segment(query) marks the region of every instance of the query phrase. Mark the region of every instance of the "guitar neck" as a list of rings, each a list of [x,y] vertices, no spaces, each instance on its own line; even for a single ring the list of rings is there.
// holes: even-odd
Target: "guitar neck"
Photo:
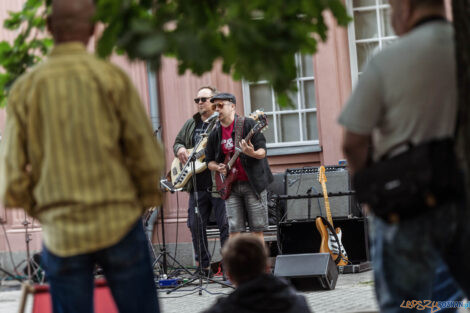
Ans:
[[[327,189],[326,184],[324,181],[321,183],[322,187],[323,195],[325,204],[325,208],[328,222],[333,226],[333,221],[331,213],[329,201]]]
[[[227,164],[228,167],[231,168],[239,156],[240,155],[240,151],[239,149],[235,149],[235,153],[234,154]],[[247,142],[252,138],[254,134],[253,130],[250,130],[250,131],[246,137],[243,139]]]

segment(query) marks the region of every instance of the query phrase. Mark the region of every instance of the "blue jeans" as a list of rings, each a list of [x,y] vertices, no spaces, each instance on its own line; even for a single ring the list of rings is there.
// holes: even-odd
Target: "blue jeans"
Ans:
[[[445,263],[443,262],[438,265],[436,271],[432,291],[431,300],[436,301],[462,301],[464,297],[463,293],[451,275]],[[457,312],[457,308],[444,308],[439,311],[441,313],[453,313]]]
[[[95,252],[68,257],[58,257],[43,247],[42,262],[49,283],[54,313],[85,313],[94,312],[93,305],[93,296],[94,280],[93,273],[95,264],[99,264],[103,269],[107,282],[120,313],[160,313],[156,287],[151,266],[148,247],[141,220],[139,219],[127,235],[119,242],[113,246]]]
[[[378,218],[373,218],[371,225],[371,252],[374,270],[376,292],[381,312],[389,313],[404,312],[410,313],[410,309],[400,307],[403,301],[422,300],[452,300],[452,297],[461,297],[458,292],[458,286],[468,297],[470,293],[470,265],[468,261],[470,257],[470,251],[468,247],[470,240],[470,229],[467,224],[470,220],[470,211],[462,204],[448,203],[427,214],[395,224],[388,224]],[[450,284],[452,289],[444,290],[446,284]],[[452,275],[456,283],[451,279],[450,275]]]

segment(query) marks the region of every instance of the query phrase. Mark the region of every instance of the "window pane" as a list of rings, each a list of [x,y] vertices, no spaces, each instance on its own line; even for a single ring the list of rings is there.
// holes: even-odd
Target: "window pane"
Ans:
[[[379,0],[379,4],[389,4],[389,0]]]
[[[389,8],[385,9],[381,9],[380,11],[381,19],[381,23],[382,37],[394,36],[395,34],[392,27],[391,23],[390,10]]]
[[[250,99],[252,111],[254,111],[257,109],[263,110],[265,112],[272,112],[272,97],[271,88],[266,84],[250,84]]]
[[[278,102],[276,100],[276,107],[275,105],[276,111],[294,110],[298,109],[299,105],[298,104],[298,92],[300,91],[294,92],[290,92],[289,90],[288,95],[288,96],[291,101],[293,106],[282,107],[282,108],[280,107]],[[297,87],[297,83],[296,82],[292,83],[295,84]]]
[[[302,114],[302,119],[304,136],[306,140],[318,140],[318,134],[317,117],[316,112],[307,112]]]
[[[267,143],[273,143],[275,142],[274,127],[273,119],[273,115],[267,115],[268,121],[268,126],[264,128],[263,133],[266,138]]]
[[[314,75],[313,60],[313,56],[311,55],[302,55],[301,59],[302,65],[302,74],[301,72],[302,77],[313,77]]]
[[[303,108],[316,108],[315,88],[314,81],[312,80],[310,81],[304,81],[303,84],[303,94],[304,92],[303,99]]]
[[[358,42],[357,47],[358,69],[361,71],[363,70],[364,66],[376,52],[378,48],[378,43],[376,42],[372,42],[370,43],[359,43]]]
[[[296,112],[295,114],[286,114],[278,115],[278,137],[281,142],[300,141],[299,120],[299,116]]]
[[[354,7],[367,6],[371,6],[376,4],[376,0],[353,0],[353,5]]]
[[[358,11],[354,12],[354,19],[356,35],[356,40],[374,38],[378,38],[377,15],[375,10],[373,11]]]

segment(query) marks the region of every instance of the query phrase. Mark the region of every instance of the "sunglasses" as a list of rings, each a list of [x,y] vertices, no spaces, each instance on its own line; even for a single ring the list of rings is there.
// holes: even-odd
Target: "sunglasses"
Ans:
[[[204,103],[212,97],[201,97],[199,98],[195,98],[194,101],[196,104],[199,104],[199,102]]]
[[[213,104],[212,107],[215,111],[216,108],[222,109],[226,103],[219,103],[217,104]]]

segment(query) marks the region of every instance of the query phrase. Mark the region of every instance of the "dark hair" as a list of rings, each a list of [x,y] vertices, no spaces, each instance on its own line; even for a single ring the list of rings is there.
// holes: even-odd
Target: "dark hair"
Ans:
[[[444,0],[411,0],[410,3],[412,8],[414,9],[420,7],[444,7]]]
[[[210,86],[202,86],[204,87],[200,87],[197,91],[198,92],[204,89],[209,89],[211,91],[211,95],[213,96],[217,94],[218,93],[218,89],[217,91],[216,87]]]
[[[224,268],[229,274],[234,283],[241,284],[254,279],[264,273],[268,263],[268,252],[261,238],[251,234],[241,234],[227,240],[222,250],[222,253]]]

